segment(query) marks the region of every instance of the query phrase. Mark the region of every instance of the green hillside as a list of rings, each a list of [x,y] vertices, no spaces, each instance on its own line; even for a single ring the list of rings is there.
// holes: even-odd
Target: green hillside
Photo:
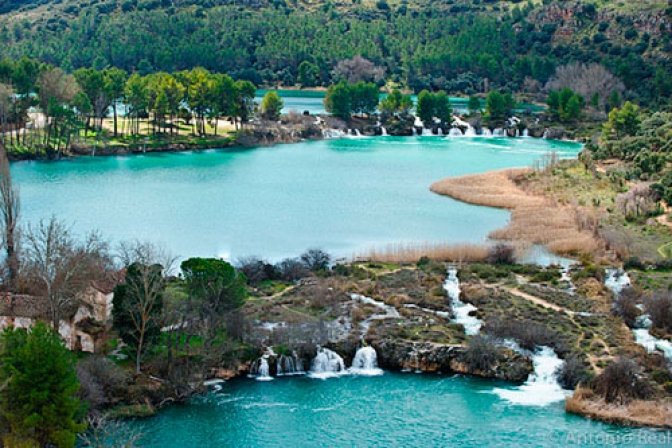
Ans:
[[[644,103],[658,101],[669,94],[671,39],[672,7],[662,1],[551,1],[505,2],[486,0],[360,0],[337,2],[294,0],[149,0],[33,1],[11,0],[0,9],[0,36],[5,44],[0,50],[0,58],[34,57],[70,71],[83,67],[103,68],[113,66],[143,74],[158,71],[172,72],[199,66],[253,81],[256,85],[271,84],[315,86],[331,84],[336,62],[359,54],[385,69],[385,78],[417,92],[424,88],[466,93],[483,92],[495,86],[516,92],[533,90],[544,84],[559,66],[571,62],[600,62],[623,81],[633,97]]]

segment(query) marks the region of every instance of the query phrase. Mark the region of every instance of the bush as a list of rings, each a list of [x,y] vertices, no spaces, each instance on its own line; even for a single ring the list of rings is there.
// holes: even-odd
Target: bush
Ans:
[[[309,275],[310,272],[306,265],[299,260],[295,258],[289,258],[282,261],[275,266],[279,272],[280,277],[283,281],[294,282]]]
[[[641,313],[640,309],[635,305],[637,305],[636,301],[638,293],[632,288],[626,288],[616,298],[614,302],[613,313],[623,319],[625,323],[629,328],[633,328],[636,320]]]
[[[77,374],[81,387],[78,392],[79,398],[83,401],[89,404],[89,414],[95,414],[105,407],[121,400],[125,393],[125,387],[130,379],[128,373],[109,359],[96,356],[92,356],[81,361],[77,365]]]
[[[652,389],[640,374],[640,368],[634,361],[622,358],[607,366],[603,372],[595,378],[592,385],[592,389],[604,399],[608,403],[617,402],[621,404],[625,404],[633,399],[644,399],[650,397],[652,393]]]
[[[652,294],[645,300],[646,309],[650,317],[653,327],[670,331],[672,331],[672,297],[669,292],[658,291]]]
[[[565,361],[556,371],[558,383],[565,389],[574,390],[579,383],[586,384],[590,379],[590,375],[586,369],[584,364],[580,357],[576,354],[571,354]]]
[[[497,264],[515,264],[516,260],[515,257],[515,250],[513,246],[505,244],[499,243],[492,247],[489,251],[485,259],[486,263]]]
[[[326,252],[320,249],[316,248],[312,248],[301,254],[300,259],[306,266],[310,271],[323,271],[328,270],[331,259],[331,256]]]
[[[485,329],[486,333],[498,338],[507,339],[513,339],[519,344],[521,348],[532,351],[538,346],[547,346],[556,348],[556,351],[563,351],[565,348],[560,341],[559,335],[545,326],[537,323],[525,320],[502,320],[496,319],[486,325]]]
[[[239,272],[241,272],[246,275],[248,285],[257,285],[266,280],[277,280],[280,276],[275,266],[257,257],[252,256],[248,257],[240,258],[237,263]]]
[[[477,370],[484,371],[490,369],[498,360],[500,350],[499,348],[490,337],[479,335],[471,337],[464,351],[464,361],[471,370]]]
[[[626,258],[623,263],[623,268],[626,270],[636,269],[637,270],[645,270],[645,266],[641,260],[637,257],[636,256],[633,256]]]

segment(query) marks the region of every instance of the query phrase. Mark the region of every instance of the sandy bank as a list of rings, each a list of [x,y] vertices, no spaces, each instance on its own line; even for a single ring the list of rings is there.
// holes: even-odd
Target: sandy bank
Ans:
[[[517,181],[533,172],[529,168],[515,168],[487,172],[443,179],[431,185],[430,191],[472,204],[508,209],[512,212],[509,224],[504,228],[490,232],[490,238],[521,243],[542,244],[552,251],[561,254],[584,252],[592,252],[598,248],[598,243],[591,233],[579,229],[580,218],[577,209],[571,205],[559,204],[549,197],[529,193],[519,186]]]

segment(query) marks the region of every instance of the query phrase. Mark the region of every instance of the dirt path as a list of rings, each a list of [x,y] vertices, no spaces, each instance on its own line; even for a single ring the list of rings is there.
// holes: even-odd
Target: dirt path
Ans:
[[[554,310],[558,312],[562,312],[570,316],[574,316],[576,313],[570,310],[564,308],[540,298],[527,293],[523,292],[516,288],[504,287],[501,288],[516,296],[542,306],[546,308]]]

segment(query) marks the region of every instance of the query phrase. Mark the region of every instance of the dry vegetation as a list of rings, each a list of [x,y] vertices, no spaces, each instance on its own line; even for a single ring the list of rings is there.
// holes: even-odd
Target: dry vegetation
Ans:
[[[585,219],[578,207],[557,201],[553,197],[527,192],[518,185],[521,180],[533,172],[529,169],[507,169],[444,179],[433,184],[430,189],[436,193],[449,196],[455,199],[472,204],[503,208],[511,210],[511,221],[505,228],[496,230],[490,234],[490,238],[545,245],[551,251],[564,254],[595,251],[600,245],[584,223]]]
[[[479,244],[456,244],[434,243],[427,242],[425,243],[394,243],[381,248],[374,247],[366,252],[353,255],[353,260],[373,260],[388,263],[414,263],[423,257],[436,261],[447,261],[460,263],[467,262],[483,261],[488,254],[489,248],[487,245]]]
[[[655,427],[668,429],[672,427],[672,404],[669,400],[661,402],[660,400],[656,401],[636,400],[623,404],[606,403],[603,399],[597,399],[590,389],[578,387],[573,396],[566,399],[566,411],[572,413],[614,424]]]

